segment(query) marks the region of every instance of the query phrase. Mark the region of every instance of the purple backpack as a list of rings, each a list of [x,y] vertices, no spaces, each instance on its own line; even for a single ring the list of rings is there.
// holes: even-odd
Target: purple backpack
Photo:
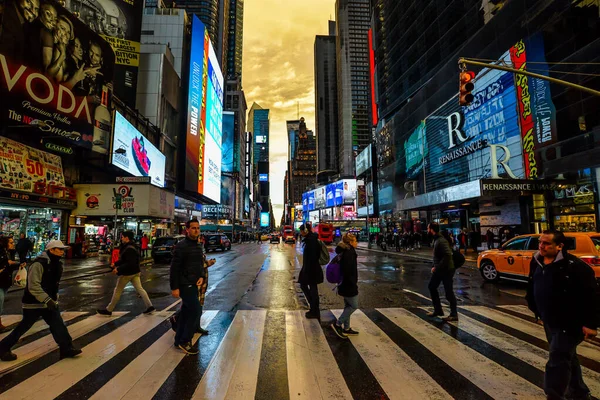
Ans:
[[[342,281],[341,265],[340,264],[341,258],[341,254],[338,254],[327,264],[326,269],[326,278],[329,283],[336,284],[340,284]]]

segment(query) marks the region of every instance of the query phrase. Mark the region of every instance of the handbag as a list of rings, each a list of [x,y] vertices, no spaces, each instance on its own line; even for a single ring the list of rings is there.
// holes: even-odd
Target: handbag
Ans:
[[[15,285],[22,288],[26,287],[27,281],[27,271],[26,267],[22,266],[24,267],[19,267],[19,269],[15,277],[14,282]]]

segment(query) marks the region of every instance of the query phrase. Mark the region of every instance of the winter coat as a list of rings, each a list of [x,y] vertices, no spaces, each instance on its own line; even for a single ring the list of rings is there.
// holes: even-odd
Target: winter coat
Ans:
[[[23,303],[23,308],[30,309],[47,308],[46,303],[51,300],[58,301],[58,297],[59,283],[62,276],[63,267],[59,257],[51,256],[47,251],[38,256],[31,265],[28,270],[27,282],[22,301]]]
[[[198,280],[205,277],[204,256],[202,244],[197,240],[192,240],[187,237],[175,246],[173,257],[170,268],[170,285],[172,291],[186,285],[196,285]]]
[[[141,239],[141,249],[143,250],[147,250],[148,248],[149,242],[149,238],[147,236],[143,236]]]
[[[544,265],[543,257],[537,251],[531,261],[526,298],[530,309],[536,316],[541,318],[545,325],[553,329],[567,330],[580,333],[583,326],[594,329],[600,326],[600,310],[598,294],[598,286],[593,269],[574,255],[562,250],[551,264]]]
[[[357,253],[353,247],[341,241],[335,249],[336,254],[341,254],[340,265],[342,277],[342,283],[337,287],[338,295],[346,297],[358,296],[358,286]]]
[[[19,268],[19,264],[12,265],[11,266],[9,262],[11,258],[8,253],[7,249],[0,249],[0,269],[3,272],[0,272],[0,289],[4,289],[6,290],[11,287],[12,283],[12,278],[13,272]]]
[[[140,254],[139,250],[136,245],[132,242],[128,242],[121,245],[119,251],[119,260],[114,263],[117,270],[117,275],[122,276],[127,276],[134,275],[140,272]]]
[[[435,268],[437,273],[454,270],[454,266],[452,254],[452,250],[448,241],[439,234],[434,236],[433,255],[433,264]]]
[[[17,252],[18,253],[22,254],[26,253],[32,248],[32,244],[30,240],[26,238],[20,238],[17,242],[15,248]]]
[[[306,285],[311,285],[323,283],[324,279],[323,271],[319,263],[320,247],[317,234],[310,232],[304,239],[303,265],[298,277],[298,283]]]

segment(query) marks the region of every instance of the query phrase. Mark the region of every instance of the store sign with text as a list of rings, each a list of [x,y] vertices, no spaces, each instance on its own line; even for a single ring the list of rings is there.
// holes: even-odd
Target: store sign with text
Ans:
[[[202,220],[220,220],[231,219],[232,215],[232,207],[227,205],[202,205]]]
[[[99,36],[58,3],[51,0],[44,2],[41,7],[34,7],[29,1],[7,0],[4,4],[3,17],[0,30],[0,120],[5,127],[28,125],[43,135],[60,137],[73,144],[106,154],[111,123],[108,108],[112,89],[114,54],[110,46]],[[67,57],[60,63],[55,60],[66,53]]]

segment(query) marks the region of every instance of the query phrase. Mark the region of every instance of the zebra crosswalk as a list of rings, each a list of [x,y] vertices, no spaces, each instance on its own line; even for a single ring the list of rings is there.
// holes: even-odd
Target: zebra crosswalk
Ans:
[[[111,318],[79,312],[64,312],[63,317],[75,342],[84,351],[78,358],[59,360],[57,348],[46,326],[39,322],[13,351],[20,357],[14,362],[0,362],[0,399],[64,399],[81,398],[104,399],[371,399],[543,399],[543,371],[549,354],[543,327],[532,322],[524,306],[497,307],[463,306],[459,308],[459,322],[446,323],[426,317],[427,307],[362,309],[352,315],[352,327],[361,333],[346,340],[338,338],[329,326],[342,310],[322,311],[321,321],[305,318],[301,310],[271,310],[205,311],[201,322],[211,333],[206,337],[194,336],[201,353],[192,357],[173,347],[174,334],[167,319],[174,313],[170,308],[150,315],[135,315],[125,312],[115,312]],[[600,397],[600,345],[584,342],[578,349],[584,379],[595,399]]]

